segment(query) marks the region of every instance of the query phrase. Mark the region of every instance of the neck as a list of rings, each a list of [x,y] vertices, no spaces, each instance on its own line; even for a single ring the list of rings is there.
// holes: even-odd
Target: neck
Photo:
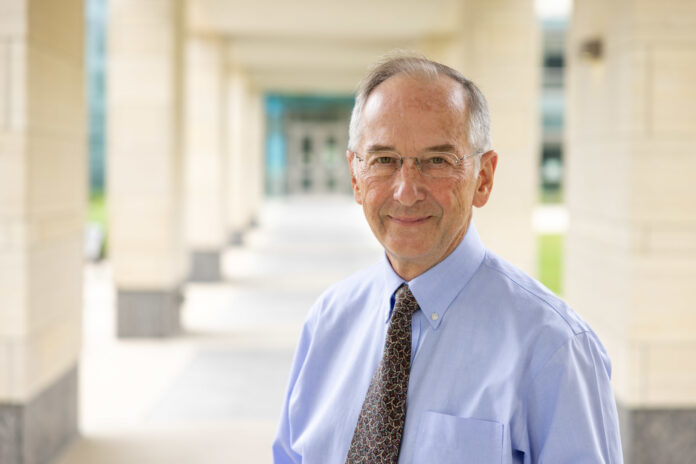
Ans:
[[[422,266],[414,265],[410,265],[401,263],[390,256],[387,251],[387,257],[395,273],[405,281],[408,282],[427,271],[429,269],[435,265],[425,268]]]

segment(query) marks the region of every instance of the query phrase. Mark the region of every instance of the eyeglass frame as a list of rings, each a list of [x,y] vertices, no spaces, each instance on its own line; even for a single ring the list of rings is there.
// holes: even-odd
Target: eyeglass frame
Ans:
[[[368,152],[368,154],[373,153],[377,154],[380,153],[397,155],[400,161],[398,168],[390,175],[393,175],[402,169],[405,159],[414,159],[418,171],[424,176],[431,178],[436,178],[438,177],[423,173],[421,166],[421,158],[417,156],[402,156],[399,152],[392,150],[376,150],[372,152]],[[475,152],[458,157],[457,153],[440,151],[430,151],[429,154],[433,154],[454,155],[457,161],[454,166],[460,166],[463,160],[484,154],[486,152]],[[365,156],[355,151],[350,150],[360,162],[365,162]]]

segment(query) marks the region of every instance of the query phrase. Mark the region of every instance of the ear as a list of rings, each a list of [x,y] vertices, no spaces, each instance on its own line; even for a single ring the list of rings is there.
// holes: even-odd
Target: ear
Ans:
[[[360,186],[358,180],[355,176],[355,170],[357,161],[355,155],[352,151],[348,150],[347,149],[346,154],[349,164],[349,168],[351,180],[351,183],[353,190],[355,200],[358,204],[362,205],[362,199],[360,191]]]
[[[480,169],[477,180],[477,186],[473,200],[473,205],[480,208],[486,204],[490,196],[493,185],[494,176],[497,165],[498,155],[494,150],[491,150],[481,155],[480,165]]]

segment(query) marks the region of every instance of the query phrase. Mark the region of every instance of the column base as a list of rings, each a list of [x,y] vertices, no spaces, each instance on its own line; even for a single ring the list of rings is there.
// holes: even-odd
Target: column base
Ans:
[[[0,464],[41,464],[54,461],[63,449],[75,438],[78,432],[78,368],[76,364],[64,375],[25,404],[9,404],[0,402]]]
[[[669,464],[679,464],[692,461],[696,455],[696,409],[641,409],[618,406],[624,457],[625,464],[650,464],[654,463]]]
[[[180,308],[182,300],[182,292],[179,286],[168,290],[152,290],[146,291],[118,290],[117,299],[117,337],[122,338],[145,338],[166,337],[177,335],[180,331]]]
[[[193,282],[219,282],[222,280],[221,267],[221,255],[220,251],[191,251],[191,271],[188,279]]]

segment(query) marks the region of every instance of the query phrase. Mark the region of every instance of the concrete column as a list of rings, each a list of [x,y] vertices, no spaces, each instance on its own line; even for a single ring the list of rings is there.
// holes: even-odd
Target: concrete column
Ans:
[[[226,106],[227,110],[226,127],[226,150],[227,166],[226,170],[227,198],[227,219],[228,243],[233,245],[240,244],[244,233],[251,223],[252,215],[252,210],[251,206],[254,200],[254,193],[249,190],[250,183],[256,169],[254,157],[250,152],[248,89],[249,85],[247,75],[232,62],[228,66],[226,82]]]
[[[476,83],[486,96],[491,111],[493,148],[500,154],[492,196],[486,206],[473,212],[476,225],[486,245],[532,275],[536,275],[536,242],[532,224],[532,213],[539,196],[538,176],[540,127],[541,121],[538,101],[540,89],[540,35],[533,0],[463,0],[456,3],[456,9],[451,12],[462,20],[455,38],[435,39],[421,45],[425,53],[457,69]]]
[[[253,166],[253,174],[251,180],[250,192],[253,197],[250,204],[252,225],[257,222],[262,202],[265,196],[264,182],[265,176],[265,127],[264,94],[258,89],[252,88],[249,99],[250,109],[250,120],[252,125],[250,133],[251,138],[250,143],[250,154],[252,158]]]
[[[186,241],[191,257],[191,268],[190,279],[196,281],[217,281],[221,279],[220,256],[226,242],[224,164],[223,152],[224,142],[224,41],[214,37],[191,37],[187,40],[186,61],[186,99],[185,120],[186,146],[184,175],[185,179]]]
[[[186,273],[183,244],[181,115],[182,97],[182,9],[181,0],[165,0],[154,2],[130,0],[109,0],[109,25],[107,97],[109,113],[107,131],[108,162],[109,252],[112,260],[117,293],[118,333],[120,337],[172,335],[179,330],[180,288]]]
[[[6,0],[0,3],[0,177],[0,461],[4,464],[28,464],[49,462],[77,433],[77,373],[81,341],[82,251],[86,203],[86,135],[83,44],[84,19],[83,2],[78,0],[51,2],[32,0]]]
[[[565,283],[567,298],[600,334],[614,363],[613,380],[621,415],[624,452],[628,464],[690,462],[696,454],[696,274],[696,96],[696,4],[689,0],[655,2],[648,0],[589,0],[575,3],[569,46],[567,161],[567,197],[571,221],[567,239]]]

